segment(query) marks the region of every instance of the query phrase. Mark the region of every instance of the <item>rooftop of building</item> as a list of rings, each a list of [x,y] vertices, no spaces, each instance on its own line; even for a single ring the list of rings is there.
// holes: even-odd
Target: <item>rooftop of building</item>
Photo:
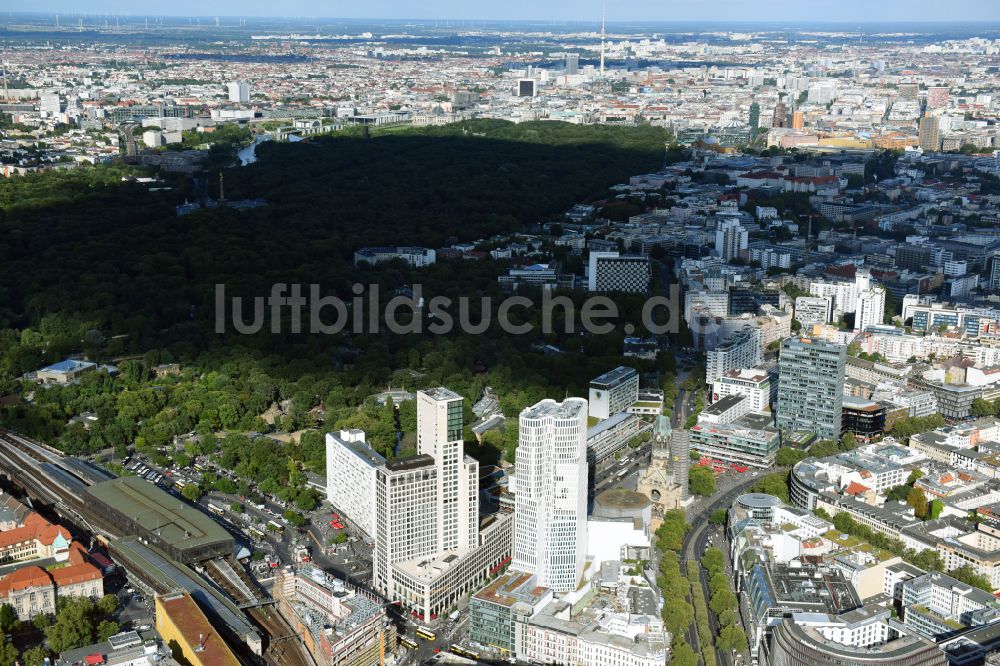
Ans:
[[[356,430],[351,430],[350,433],[356,436],[351,439],[346,439],[342,436],[344,432],[334,432],[328,433],[338,444],[358,457],[366,464],[371,467],[377,467],[386,463],[386,459],[381,455],[372,449],[363,439],[364,431]],[[361,439],[356,438],[357,433],[360,433]]]
[[[595,502],[606,508],[627,509],[640,509],[650,505],[650,500],[643,494],[623,488],[617,488],[604,491],[596,496]]]
[[[920,522],[913,514],[912,508],[904,502],[888,502],[881,506],[875,506],[859,500],[849,495],[840,496],[829,492],[822,492],[822,498],[826,501],[830,501],[840,506],[848,508],[855,512],[872,518],[885,525],[897,530],[910,527]]]
[[[691,433],[709,433],[728,434],[752,438],[771,438],[779,436],[779,431],[772,426],[772,418],[769,414],[752,412],[742,416],[730,423],[709,423],[696,425],[691,428]]]
[[[802,348],[814,348],[825,351],[834,352],[846,352],[846,346],[837,344],[820,338],[806,337],[797,337],[799,338],[792,337],[786,338],[783,342],[781,346],[791,348],[797,347]]]
[[[714,416],[719,416],[730,410],[745,400],[748,400],[747,396],[738,393],[725,396],[716,401],[703,409],[702,414]]]
[[[722,380],[736,380],[746,382],[760,383],[770,378],[768,372],[762,368],[751,368],[729,371],[722,376]]]
[[[189,593],[173,593],[156,597],[157,612],[164,612],[169,620],[190,646],[201,646],[195,655],[185,655],[189,658],[196,656],[203,666],[240,666],[240,663],[198,606]]]
[[[963,560],[996,563],[1000,562],[1000,549],[987,549],[981,548],[969,542],[969,538],[980,536],[974,524],[965,519],[954,516],[948,516],[922,522],[918,522],[907,527],[907,536],[929,545],[942,547],[959,552]]]
[[[149,532],[157,535],[162,541],[180,549],[190,549],[225,542],[233,543],[233,537],[210,517],[196,508],[176,498],[157,487],[137,477],[121,477],[89,487],[87,491],[93,498],[120,513]]]
[[[867,647],[855,647],[833,642],[827,639],[814,628],[796,623],[793,618],[784,618],[776,631],[783,631],[791,639],[805,646],[807,650],[829,655],[845,661],[835,663],[869,664],[892,664],[905,663],[908,656],[924,652],[940,654],[939,666],[944,666],[946,662],[944,655],[939,653],[936,645],[925,639],[915,636],[905,636],[888,642]]]
[[[146,653],[147,646],[153,648],[156,644],[156,638],[153,632],[126,631],[112,636],[107,640],[61,652],[54,662],[55,666],[74,666],[91,663],[96,655],[102,657],[102,663],[125,663],[138,658]]]
[[[287,567],[287,574],[295,575],[324,590],[329,596],[325,598],[315,596],[313,592],[299,597],[296,601],[308,601],[304,605],[308,610],[299,614],[315,633],[331,628],[330,637],[344,638],[354,632],[358,627],[365,626],[376,616],[384,616],[384,605],[366,593],[360,593],[340,580],[309,564],[303,564],[295,567]],[[320,616],[316,616],[315,609],[322,610]],[[335,598],[335,603],[329,603]]]
[[[580,398],[568,398],[562,402],[557,402],[551,399],[543,400],[530,407],[526,408],[521,413],[521,417],[533,419],[536,418],[553,417],[559,419],[570,419],[578,417],[582,413],[586,414],[587,401]]]
[[[633,368],[622,366],[616,368],[600,375],[591,380],[591,387],[596,388],[602,388],[606,390],[614,387],[627,380],[629,380],[638,375],[637,371]]]
[[[549,603],[530,620],[531,624],[544,627],[594,643],[598,643],[646,657],[662,654],[665,659],[667,645],[655,633],[644,631],[651,620],[659,624],[658,614],[654,612],[651,618],[637,610],[631,615],[615,611],[617,604],[614,598],[606,593],[590,591],[589,597],[571,608],[566,601],[559,600]],[[625,627],[615,620],[625,619]],[[618,624],[618,629],[612,629],[612,624]],[[640,605],[645,606],[644,602],[640,600]]]
[[[784,504],[778,497],[772,495],[761,493],[747,493],[741,495],[736,498],[737,503],[749,508],[756,509],[760,509],[773,508]]]
[[[803,611],[837,614],[859,607],[861,603],[855,588],[838,570],[808,566],[792,566],[773,562],[766,570],[775,606],[785,606],[797,608]]]
[[[45,367],[40,370],[42,372],[69,372],[96,367],[95,363],[87,361],[72,359],[67,359]]]
[[[390,460],[385,463],[385,468],[390,471],[395,472],[407,471],[421,468],[434,466],[435,462],[434,457],[426,454],[417,454],[417,455],[401,458],[395,458]]]
[[[953,594],[959,595],[984,606],[1000,608],[1000,600],[990,593],[962,582],[944,573],[938,572],[929,572],[904,583],[908,586],[916,588],[933,586],[949,590]]]
[[[600,420],[595,424],[588,427],[587,434],[587,439],[590,440],[602,434],[607,431],[614,429],[626,422],[638,420],[636,415],[625,412],[619,412],[606,419]]]
[[[869,399],[848,395],[843,396],[843,408],[857,411],[876,412],[880,409],[880,405],[875,401]]]
[[[473,595],[473,599],[487,602],[511,608],[515,603],[524,603],[534,607],[547,595],[550,589],[536,585],[536,579],[533,574],[516,571],[512,571],[504,574]]]
[[[435,387],[437,388],[422,389],[419,393],[427,396],[433,400],[438,401],[446,401],[461,400],[462,396],[451,390],[445,387]]]

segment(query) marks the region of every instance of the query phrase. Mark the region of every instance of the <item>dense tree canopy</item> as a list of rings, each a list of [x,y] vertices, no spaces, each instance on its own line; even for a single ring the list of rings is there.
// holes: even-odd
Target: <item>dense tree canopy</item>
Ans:
[[[33,401],[0,406],[0,422],[74,453],[133,447],[183,468],[197,455],[221,451],[227,463],[244,465],[261,487],[283,487],[301,509],[311,501],[289,485],[289,459],[301,470],[322,470],[322,430],[352,427],[365,428],[374,447],[388,456],[412,452],[415,410],[404,402],[396,413],[369,398],[389,385],[409,389],[446,384],[473,402],[487,385],[495,388],[508,417],[545,396],[584,393],[589,379],[619,364],[623,332],[585,337],[573,334],[510,336],[492,328],[482,335],[293,334],[289,329],[252,335],[215,333],[215,285],[224,285],[228,296],[260,296],[275,282],[321,285],[323,294],[349,295],[352,283],[376,285],[384,295],[420,282],[428,295],[502,297],[496,278],[506,267],[500,262],[443,261],[422,270],[399,264],[370,269],[352,266],[353,251],[360,245],[393,244],[441,245],[530,229],[556,219],[572,204],[607,197],[609,186],[662,165],[667,134],[661,129],[478,121],[440,128],[413,129],[367,138],[349,134],[296,144],[263,144],[255,165],[225,171],[226,198],[263,197],[269,205],[244,211],[214,208],[177,218],[175,204],[200,199],[205,181],[214,197],[217,178],[163,176],[171,189],[155,192],[126,179],[134,170],[118,166],[89,167],[0,180],[0,392],[0,396],[32,391],[14,378],[76,353],[117,366],[120,374],[90,373],[77,385],[36,391]],[[516,427],[486,436],[473,452],[488,460],[514,456]],[[296,445],[238,438],[227,450],[225,433],[305,431]],[[624,320],[637,322],[643,298],[616,298]],[[178,377],[156,377],[154,366],[178,361],[184,370]],[[229,480],[210,478],[199,490],[232,491]],[[66,424],[83,411],[97,414],[97,425]],[[668,369],[673,359],[638,363],[639,370]],[[278,403],[288,405],[270,422],[260,416]],[[162,450],[193,431],[198,435],[174,451]],[[562,354],[546,354],[536,348],[543,342],[564,348]],[[538,308],[524,316],[537,324]]]

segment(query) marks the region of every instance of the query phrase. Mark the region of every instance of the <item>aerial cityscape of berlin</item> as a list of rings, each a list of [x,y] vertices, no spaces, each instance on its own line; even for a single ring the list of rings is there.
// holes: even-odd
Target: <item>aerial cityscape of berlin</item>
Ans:
[[[1000,2],[996,0],[376,0],[0,1],[0,666],[1000,666]]]

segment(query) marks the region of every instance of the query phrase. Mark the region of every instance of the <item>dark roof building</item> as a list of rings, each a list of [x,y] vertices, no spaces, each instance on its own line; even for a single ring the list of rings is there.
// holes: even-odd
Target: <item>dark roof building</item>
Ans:
[[[207,514],[167,493],[159,488],[136,477],[122,477],[92,486],[86,491],[94,502],[101,506],[101,510],[94,512],[117,531],[138,536],[156,545],[173,558],[183,563],[190,563],[230,555],[234,549],[234,538]]]

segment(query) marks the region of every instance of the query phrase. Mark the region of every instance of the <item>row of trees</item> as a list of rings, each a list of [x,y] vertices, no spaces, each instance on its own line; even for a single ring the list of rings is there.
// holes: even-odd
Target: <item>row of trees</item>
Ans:
[[[748,649],[747,635],[739,623],[739,605],[738,600],[732,589],[732,580],[725,570],[725,554],[719,548],[707,548],[701,560],[702,567],[707,571],[711,598],[709,606],[716,615],[721,626],[716,642],[717,648],[725,653],[734,650],[741,652]]]
[[[815,443],[808,450],[804,450],[788,447],[783,447],[778,450],[775,461],[779,466],[792,466],[807,457],[821,458],[856,449],[856,436],[850,432],[845,432],[839,441],[823,440]]]
[[[988,401],[981,398],[975,398],[971,406],[971,415],[978,418],[995,416],[1000,414],[1000,398],[993,401]]]
[[[696,627],[701,648],[701,655],[703,666],[713,666],[717,663],[714,645],[714,636],[711,630],[708,615],[708,607],[706,603],[704,591],[701,583],[699,566],[696,561],[688,560],[687,565],[687,574],[695,615]]]
[[[663,522],[655,533],[657,550],[659,555],[659,571],[657,583],[664,600],[662,615],[666,629],[672,634],[671,663],[683,666],[698,666],[698,656],[687,641],[686,634],[695,616],[694,608],[689,600],[690,583],[682,572],[679,552],[683,545],[684,536],[692,527],[687,523],[683,510],[674,509],[665,513]]]

